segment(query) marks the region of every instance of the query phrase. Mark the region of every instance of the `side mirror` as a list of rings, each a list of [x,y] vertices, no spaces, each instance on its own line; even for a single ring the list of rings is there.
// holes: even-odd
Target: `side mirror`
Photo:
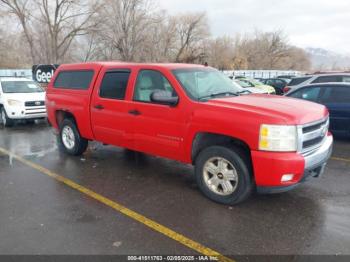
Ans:
[[[151,97],[151,101],[155,103],[164,105],[175,106],[178,104],[179,100],[180,99],[176,96],[174,97],[170,91],[158,90],[156,90],[152,92]]]

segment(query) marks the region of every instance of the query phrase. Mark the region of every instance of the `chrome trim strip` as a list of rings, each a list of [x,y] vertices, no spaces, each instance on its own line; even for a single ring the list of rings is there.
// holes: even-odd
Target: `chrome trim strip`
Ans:
[[[301,125],[303,128],[308,127],[319,124],[327,120],[329,121],[329,116],[326,117],[320,120],[313,122],[302,125]]]

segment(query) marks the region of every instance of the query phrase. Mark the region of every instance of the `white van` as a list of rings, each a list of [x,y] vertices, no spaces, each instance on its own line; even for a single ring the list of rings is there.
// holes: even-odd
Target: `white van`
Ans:
[[[38,84],[32,80],[24,78],[0,77],[0,114],[1,116],[0,121],[5,127],[9,127],[13,125],[16,120],[25,120],[28,122],[34,122],[35,119],[44,119],[47,117],[45,103],[45,90]]]

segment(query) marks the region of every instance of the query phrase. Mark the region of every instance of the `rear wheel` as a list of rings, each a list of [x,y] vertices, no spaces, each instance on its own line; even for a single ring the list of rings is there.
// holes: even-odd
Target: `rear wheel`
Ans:
[[[197,183],[203,194],[214,201],[223,204],[235,205],[242,202],[248,198],[252,192],[253,187],[253,183],[248,162],[243,152],[237,148],[230,148],[219,146],[212,146],[202,151],[196,159],[195,172]]]
[[[1,121],[4,127],[9,127],[13,126],[14,122],[12,119],[8,118],[7,114],[3,106],[1,109]]]
[[[78,130],[74,121],[70,119],[66,119],[64,120],[63,120],[60,126],[60,130],[58,138],[58,142],[61,149],[65,152],[71,155],[78,156],[82,154],[86,151],[88,144],[88,140],[82,137],[81,136]]]

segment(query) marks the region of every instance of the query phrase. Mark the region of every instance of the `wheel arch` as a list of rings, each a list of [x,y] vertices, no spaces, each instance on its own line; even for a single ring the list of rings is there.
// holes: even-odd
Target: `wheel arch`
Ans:
[[[191,158],[193,164],[195,163],[196,159],[200,153],[202,151],[206,148],[210,147],[211,146],[223,146],[233,148],[233,147],[238,148],[244,153],[247,158],[247,159],[251,164],[251,150],[249,146],[249,145],[242,140],[237,138],[225,135],[214,133],[204,132],[200,132],[195,135],[195,136],[192,143]]]
[[[70,111],[61,110],[57,110],[55,113],[55,117],[57,126],[60,127],[60,125],[63,121],[65,119],[69,119],[73,121],[77,125],[76,119],[73,113],[69,112]],[[78,129],[78,126],[77,127]]]

